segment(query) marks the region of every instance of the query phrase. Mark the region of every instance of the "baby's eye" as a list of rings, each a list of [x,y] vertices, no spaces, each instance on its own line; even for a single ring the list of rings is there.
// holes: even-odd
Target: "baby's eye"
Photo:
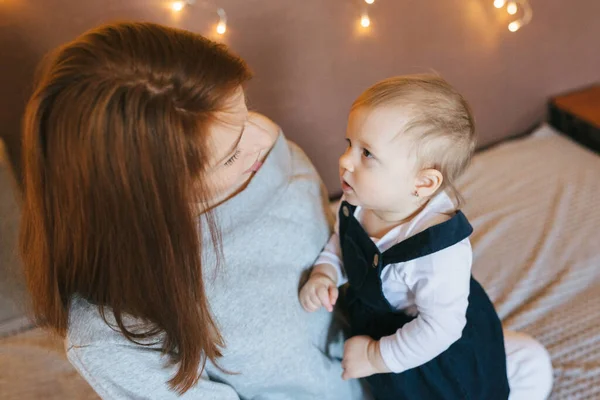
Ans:
[[[363,152],[362,153],[363,157],[368,158],[372,158],[373,156],[367,149],[363,149]]]

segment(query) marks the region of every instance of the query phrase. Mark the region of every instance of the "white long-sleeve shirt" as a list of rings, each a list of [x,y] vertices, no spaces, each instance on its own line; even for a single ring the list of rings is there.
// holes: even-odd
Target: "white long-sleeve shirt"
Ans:
[[[384,267],[381,273],[382,287],[384,296],[393,307],[416,317],[392,335],[380,339],[381,355],[385,363],[392,372],[398,373],[424,364],[443,352],[453,343],[459,339],[465,326],[471,275],[472,251],[470,242],[468,238],[452,246],[432,254],[402,263],[390,264]],[[381,252],[406,239],[430,227],[449,219],[455,213],[455,205],[445,192],[441,192],[429,201],[422,211],[411,220],[392,229],[381,238],[371,238]],[[315,264],[331,264],[338,272],[338,287],[347,282],[341,258],[338,218],[335,231]],[[363,212],[362,207],[357,207],[354,215],[360,223]]]

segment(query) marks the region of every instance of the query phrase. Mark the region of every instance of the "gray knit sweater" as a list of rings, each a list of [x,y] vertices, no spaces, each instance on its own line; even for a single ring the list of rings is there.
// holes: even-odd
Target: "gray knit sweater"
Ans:
[[[216,209],[223,242],[224,260],[220,269],[206,268],[204,279],[211,308],[226,342],[226,348],[220,363],[225,370],[238,372],[234,375],[224,374],[209,363],[200,382],[180,398],[187,399],[218,400],[239,399],[282,400],[344,400],[363,399],[364,395],[357,381],[342,381],[341,376],[341,339],[331,340],[332,315],[323,310],[310,314],[303,311],[297,299],[298,286],[301,275],[315,260],[329,236],[329,216],[321,181],[310,161],[300,149],[280,135],[264,164],[245,190]],[[104,322],[95,306],[77,297],[72,302],[66,349],[69,360],[103,399],[174,399],[178,397],[166,383],[175,373],[159,352],[130,342]],[[203,257],[205,268],[213,264],[214,254],[206,253]],[[108,322],[114,321],[108,312]],[[206,236],[204,244],[211,240]]]

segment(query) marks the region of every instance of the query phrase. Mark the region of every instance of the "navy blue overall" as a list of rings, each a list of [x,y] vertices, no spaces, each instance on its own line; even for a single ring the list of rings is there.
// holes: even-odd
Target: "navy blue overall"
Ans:
[[[461,337],[444,352],[425,364],[400,373],[375,374],[366,379],[376,400],[427,400],[431,399],[466,400],[506,400],[509,394],[502,326],[493,305],[482,287],[471,276],[469,302],[466,315],[467,321]],[[415,318],[395,309],[389,304],[382,291],[381,272],[386,265],[405,262],[445,249],[467,238],[472,232],[472,228],[463,213],[459,211],[450,219],[406,239],[381,253],[354,215],[355,207],[344,201],[339,212],[339,230],[344,267],[349,281],[346,297],[346,305],[349,317],[352,336],[367,335],[377,340],[395,333],[401,327]]]

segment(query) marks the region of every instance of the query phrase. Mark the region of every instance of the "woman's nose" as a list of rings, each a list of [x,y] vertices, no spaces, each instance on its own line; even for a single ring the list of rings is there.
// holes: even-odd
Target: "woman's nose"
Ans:
[[[245,150],[250,152],[267,151],[269,150],[279,135],[279,127],[265,117],[259,114],[251,113],[246,125],[244,135],[243,137]]]
[[[351,157],[350,150],[348,148],[340,158],[339,161],[340,168],[341,168],[350,172],[353,172],[354,168]]]

